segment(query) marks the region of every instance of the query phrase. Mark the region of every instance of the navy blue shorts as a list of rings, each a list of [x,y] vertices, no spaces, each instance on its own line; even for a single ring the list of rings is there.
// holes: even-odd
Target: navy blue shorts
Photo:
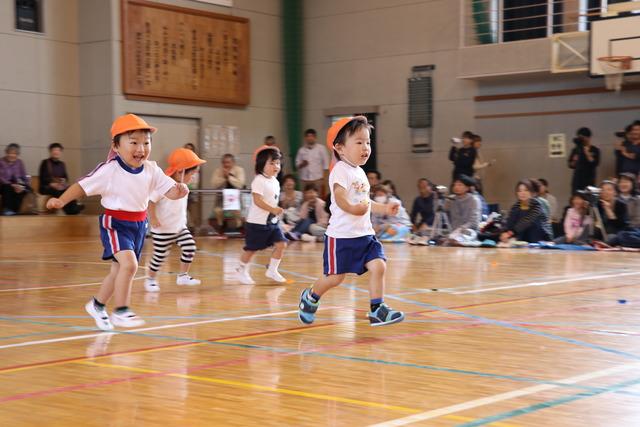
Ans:
[[[147,230],[148,224],[147,220],[141,221],[133,221],[119,220],[108,214],[99,215],[101,240],[104,248],[102,259],[104,260],[115,259],[113,254],[125,250],[133,250],[139,262]]]
[[[354,238],[336,238],[325,235],[325,242],[323,254],[323,271],[325,276],[330,275],[353,273],[360,275],[367,271],[366,264],[375,259],[381,259],[387,261],[381,244],[374,235],[370,235]]]
[[[265,249],[271,246],[278,242],[288,242],[288,239],[284,235],[278,224],[265,224],[245,223],[245,245],[243,249],[247,251],[257,251]]]

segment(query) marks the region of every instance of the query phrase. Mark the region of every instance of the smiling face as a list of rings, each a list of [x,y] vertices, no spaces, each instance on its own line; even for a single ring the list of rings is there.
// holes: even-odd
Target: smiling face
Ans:
[[[347,162],[357,166],[362,166],[367,162],[371,153],[371,149],[370,132],[368,128],[363,126],[352,134],[347,136],[343,144],[336,144],[335,148],[343,160],[347,160]]]
[[[140,168],[148,158],[151,151],[151,133],[147,130],[138,130],[120,135],[119,144],[113,147],[123,161],[129,166],[133,168]]]

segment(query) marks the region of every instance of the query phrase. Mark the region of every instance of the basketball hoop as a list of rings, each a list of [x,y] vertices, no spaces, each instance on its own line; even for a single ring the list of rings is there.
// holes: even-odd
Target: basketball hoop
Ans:
[[[606,89],[611,90],[620,91],[623,83],[625,70],[631,69],[633,57],[631,56],[606,56],[598,58],[605,81]]]

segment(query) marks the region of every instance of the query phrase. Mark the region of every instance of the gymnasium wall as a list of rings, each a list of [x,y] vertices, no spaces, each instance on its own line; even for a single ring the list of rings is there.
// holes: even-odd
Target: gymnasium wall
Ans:
[[[566,158],[552,159],[548,158],[548,133],[566,133],[568,151],[572,148],[571,138],[578,127],[590,126],[594,133],[594,143],[602,148],[603,157],[599,177],[605,178],[613,171],[612,133],[640,115],[640,110],[543,115],[525,115],[521,117],[489,118],[495,115],[589,109],[594,110],[638,106],[638,91],[532,98],[498,101],[476,102],[475,96],[602,86],[603,82],[578,73],[562,76],[549,74],[549,41],[545,39],[465,48],[461,47],[461,1],[443,0],[372,0],[365,2],[333,0],[321,1],[305,0],[305,125],[319,128],[323,139],[328,125],[325,112],[336,109],[363,106],[378,106],[378,167],[385,177],[396,182],[401,197],[409,204],[415,195],[415,180],[423,176],[446,185],[450,183],[452,166],[448,158],[451,138],[468,129],[479,133],[484,137],[483,156],[487,160],[496,158],[498,164],[484,172],[487,199],[506,208],[514,201],[513,188],[518,179],[525,177],[545,177],[551,181],[553,191],[562,203],[569,196],[571,171],[566,167]],[[407,78],[411,77],[411,66],[435,64],[433,150],[431,154],[416,154],[411,152],[411,134],[407,124]],[[513,75],[496,77],[481,76],[501,72]]]
[[[103,160],[108,150],[110,125],[115,116],[128,112],[199,119],[202,127],[213,125],[237,126],[239,130],[239,162],[249,168],[251,154],[267,134],[274,134],[280,143],[285,141],[283,116],[280,0],[234,0],[234,8],[228,8],[187,0],[168,0],[163,3],[244,17],[250,19],[251,49],[250,57],[251,79],[251,99],[248,107],[234,109],[132,101],[126,100],[122,94],[120,50],[120,0],[46,0],[44,4],[44,35],[15,31],[13,1],[0,1],[0,53],[4,59],[0,74],[0,148],[13,141],[24,146],[23,154],[29,173],[36,175],[40,160],[48,155],[46,148],[51,141],[65,144],[65,158],[72,178],[76,178]],[[219,159],[209,159],[203,178],[207,184],[213,168],[219,164]]]

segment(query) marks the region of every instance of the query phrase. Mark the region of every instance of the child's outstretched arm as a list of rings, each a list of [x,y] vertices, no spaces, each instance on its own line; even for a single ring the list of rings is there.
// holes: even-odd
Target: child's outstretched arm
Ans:
[[[360,203],[355,205],[348,202],[347,195],[347,190],[339,184],[334,183],[333,190],[335,197],[336,202],[339,207],[344,211],[353,215],[360,216],[365,215],[368,211],[368,207],[371,200],[367,198]]]
[[[149,201],[148,208],[149,223],[152,227],[156,228],[161,226],[162,225],[159,221],[156,214],[156,203]]]
[[[164,196],[168,198],[168,199],[175,200],[182,198],[188,195],[189,191],[189,190],[186,184],[182,183],[176,183],[171,189],[164,194]]]
[[[382,204],[383,203],[378,203],[372,200],[372,212],[376,214],[391,216],[395,216],[399,213],[400,203],[396,201],[391,202]]]
[[[86,196],[86,194],[82,187],[78,183],[74,183],[58,198],[51,198],[48,200],[46,205],[47,209],[60,209],[70,202],[78,199],[82,197]]]
[[[262,209],[267,211],[273,215],[277,216],[281,215],[284,211],[281,207],[277,206],[272,206],[268,204],[264,201],[263,196],[257,193],[252,193],[253,203],[258,207]]]

